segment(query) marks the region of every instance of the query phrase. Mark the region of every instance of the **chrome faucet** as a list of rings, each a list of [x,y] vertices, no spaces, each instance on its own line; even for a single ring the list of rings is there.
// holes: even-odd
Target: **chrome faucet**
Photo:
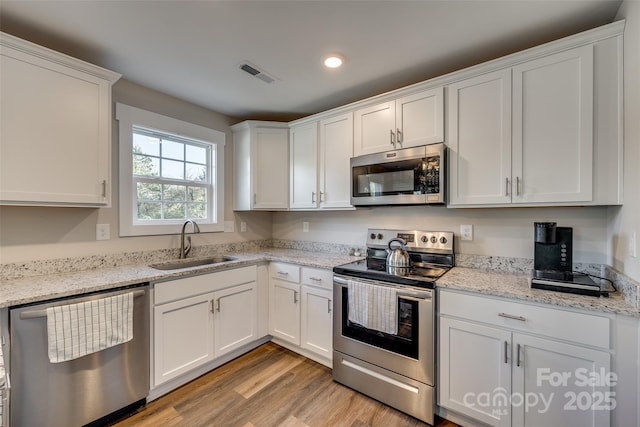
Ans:
[[[183,259],[187,257],[192,247],[191,244],[191,236],[187,236],[187,244],[185,247],[185,231],[186,227],[190,222],[192,225],[192,233],[200,233],[199,227],[194,220],[186,220],[182,227],[181,234],[181,243],[180,254],[179,259]]]

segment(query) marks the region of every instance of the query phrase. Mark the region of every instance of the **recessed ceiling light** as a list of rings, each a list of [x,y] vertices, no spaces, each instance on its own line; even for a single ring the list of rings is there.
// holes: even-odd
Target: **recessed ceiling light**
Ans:
[[[323,62],[326,68],[336,68],[340,67],[343,63],[344,60],[342,56],[334,54],[325,57]]]

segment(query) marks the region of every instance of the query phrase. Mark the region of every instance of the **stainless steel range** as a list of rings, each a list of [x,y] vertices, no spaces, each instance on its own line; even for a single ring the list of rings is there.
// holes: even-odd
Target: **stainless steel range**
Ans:
[[[452,232],[432,232],[426,231],[369,229],[368,234],[366,259],[334,268],[334,296],[333,379],[339,382],[430,424],[434,423],[435,393],[434,357],[435,331],[434,283],[454,265],[454,237]],[[387,263],[388,253],[406,249],[411,265],[399,267]],[[404,243],[404,247],[398,248],[397,243]]]

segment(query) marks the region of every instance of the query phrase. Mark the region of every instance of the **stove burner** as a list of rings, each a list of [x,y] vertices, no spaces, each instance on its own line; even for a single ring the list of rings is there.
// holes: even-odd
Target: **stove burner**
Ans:
[[[369,229],[368,236],[367,255],[366,259],[335,267],[333,271],[337,274],[359,278],[363,278],[423,288],[433,288],[436,280],[442,276],[454,266],[453,232],[433,232],[410,230],[389,230]],[[377,237],[382,236],[387,239],[401,238],[407,242],[406,247],[411,259],[411,267],[395,267],[387,266],[386,261],[387,251],[384,249],[388,246],[379,240],[383,237]],[[430,243],[430,237],[438,236],[438,240],[434,243]]]

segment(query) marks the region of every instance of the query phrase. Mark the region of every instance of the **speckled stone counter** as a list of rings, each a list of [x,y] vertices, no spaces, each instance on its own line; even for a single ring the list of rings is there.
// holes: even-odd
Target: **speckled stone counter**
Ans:
[[[461,290],[475,293],[531,302],[547,304],[563,307],[568,307],[594,311],[640,317],[640,310],[633,304],[625,299],[624,295],[619,292],[614,293],[609,297],[595,297],[571,294],[538,289],[531,289],[529,281],[530,275],[505,273],[473,268],[455,267],[437,281],[437,288]]]
[[[335,266],[353,261],[358,258],[347,255],[331,253],[322,253],[292,249],[284,249],[264,248],[259,250],[224,254],[234,258],[234,260],[217,264],[172,270],[160,270],[150,267],[146,264],[127,265],[120,267],[101,268],[74,272],[42,275],[0,281],[0,308],[7,307],[109,289],[140,283],[173,279],[194,274],[258,264],[262,262],[277,261],[293,263],[304,266],[326,269],[331,269]]]

